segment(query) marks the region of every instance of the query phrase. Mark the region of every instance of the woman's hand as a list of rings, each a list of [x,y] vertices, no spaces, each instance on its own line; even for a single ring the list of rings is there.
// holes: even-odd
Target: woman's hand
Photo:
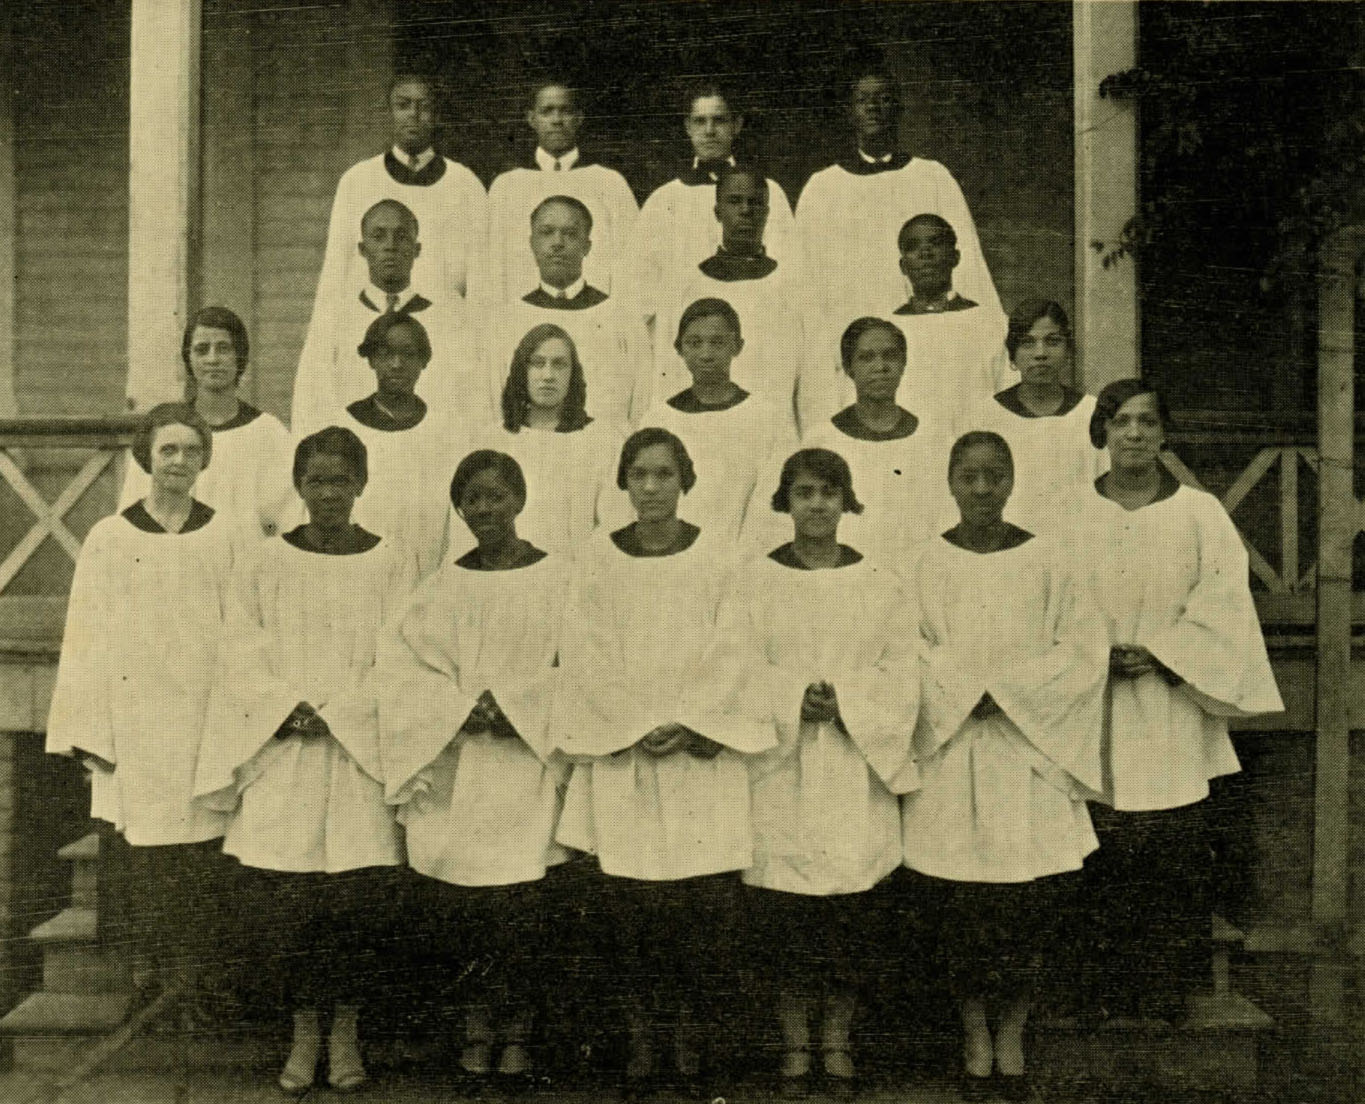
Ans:
[[[281,739],[295,737],[310,739],[330,736],[331,732],[325,721],[311,704],[301,701],[275,732],[275,737]]]
[[[1159,663],[1147,648],[1137,645],[1120,645],[1111,647],[1110,664],[1111,673],[1120,677],[1135,678],[1157,671]]]
[[[714,759],[724,749],[723,745],[690,729],[683,728],[686,740],[684,749],[688,754],[700,759],[707,760]]]
[[[801,705],[801,721],[815,723],[832,723],[839,719],[837,698],[833,686],[822,680],[807,686]]]
[[[984,719],[1002,712],[1001,708],[987,691],[973,708],[971,712],[973,717],[977,719]]]
[[[684,749],[687,743],[686,729],[674,722],[656,727],[646,734],[640,742],[640,746],[648,753],[656,757],[663,757]]]

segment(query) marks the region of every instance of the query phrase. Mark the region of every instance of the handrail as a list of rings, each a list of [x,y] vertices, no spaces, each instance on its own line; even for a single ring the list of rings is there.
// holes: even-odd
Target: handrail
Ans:
[[[78,447],[83,442],[107,446],[128,443],[142,422],[141,416],[122,414],[110,416],[52,416],[24,417],[0,419],[0,446],[21,446],[27,448],[55,447],[60,448]]]

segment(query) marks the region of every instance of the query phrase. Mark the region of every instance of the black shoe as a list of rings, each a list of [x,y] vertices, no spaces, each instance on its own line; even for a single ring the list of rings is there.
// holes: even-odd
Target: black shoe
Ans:
[[[978,1104],[991,1098],[996,1088],[994,1078],[989,1075],[983,1077],[970,1075],[964,1070],[959,1079],[959,1094],[963,1100],[969,1104]]]
[[[1005,1100],[1017,1104],[1042,1104],[1042,1100],[1027,1074],[1014,1075],[996,1074],[995,1079],[996,1092]]]

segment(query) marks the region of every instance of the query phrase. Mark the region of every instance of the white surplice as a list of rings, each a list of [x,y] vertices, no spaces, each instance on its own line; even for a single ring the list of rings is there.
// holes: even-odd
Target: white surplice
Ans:
[[[598,533],[577,560],[560,655],[564,675],[552,729],[555,744],[575,760],[556,839],[566,846],[595,854],[606,874],[645,880],[672,880],[747,868],[754,856],[746,756],[776,745],[773,725],[750,690],[757,656],[733,585],[732,554],[725,542],[702,532],[690,548],[672,555],[637,558],[618,549],[607,532]],[[635,746],[649,731],[666,723],[679,723],[724,746],[709,761],[682,751],[658,758]]]
[[[980,555],[960,548],[939,537],[927,543],[918,561],[914,584],[921,609],[922,702],[915,740],[922,786],[902,799],[905,864],[936,878],[976,882],[1020,882],[1080,868],[1085,855],[1098,846],[1084,802],[1099,786],[1101,717],[1108,657],[1102,618],[1084,582],[1075,579],[1054,545],[1039,536],[1006,551]],[[973,710],[988,692],[1000,711],[981,719]]]
[[[206,526],[184,533],[149,533],[117,514],[92,526],[77,561],[46,738],[49,753],[88,752],[114,765],[114,770],[95,769],[92,780],[92,816],[111,822],[135,847],[200,842],[222,836],[227,818],[193,800],[192,789],[203,736],[208,699],[217,667],[234,553],[235,527],[222,515],[215,515]]]
[[[1158,810],[1187,805],[1208,796],[1208,779],[1240,770],[1228,732],[1228,719],[1283,710],[1250,591],[1247,554],[1237,530],[1219,501],[1209,493],[1182,486],[1171,496],[1130,512],[1091,489],[1081,498],[1078,525],[1067,534],[1074,556],[1094,570],[1094,589],[1109,624],[1111,643],[1142,645],[1183,681],[1173,687],[1156,671],[1134,679],[1112,678],[1105,750],[1104,800],[1120,810]]]
[[[247,866],[278,871],[331,873],[401,862],[401,845],[393,815],[383,800],[373,674],[379,628],[403,607],[416,580],[416,566],[409,553],[387,541],[359,554],[335,555],[305,551],[278,537],[259,548],[237,574],[224,659],[214,691],[195,790],[214,806],[234,813],[223,847]],[[331,736],[276,738],[279,728],[302,701],[312,706],[327,723]]]
[[[897,796],[919,785],[911,749],[919,698],[918,617],[913,604],[893,574],[864,560],[832,569],[802,570],[761,557],[746,565],[741,577],[754,637],[763,649],[766,665],[760,677],[768,692],[780,742],[779,747],[750,759],[754,848],[754,864],[742,875],[746,883],[776,890],[813,895],[856,893],[869,889],[902,862],[900,814]],[[808,685],[823,680],[834,686],[841,724],[802,721],[801,706]]]
[[[1083,498],[1093,493],[1094,480],[1110,468],[1107,450],[1094,448],[1089,438],[1089,421],[1095,406],[1094,396],[1084,395],[1073,409],[1059,416],[1024,417],[1002,406],[993,396],[979,405],[962,427],[962,431],[985,430],[1000,433],[1011,449],[1014,466],[1013,488],[1004,513],[1005,519],[1036,535],[1054,533],[1069,523]]]
[[[526,567],[486,572],[449,563],[422,585],[387,639],[381,656],[379,708],[387,795],[406,831],[408,862],[417,872],[450,883],[469,886],[505,885],[540,879],[548,866],[567,859],[567,852],[553,841],[568,764],[550,751],[549,718],[557,673],[555,663],[568,584],[568,560],[552,555]],[[459,731],[482,693],[488,691],[518,733],[518,739]]]

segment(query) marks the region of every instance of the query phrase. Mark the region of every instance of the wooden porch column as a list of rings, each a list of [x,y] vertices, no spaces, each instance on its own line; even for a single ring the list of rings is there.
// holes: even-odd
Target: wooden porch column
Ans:
[[[1326,954],[1313,961],[1311,984],[1312,1013],[1324,1019],[1339,1020],[1344,1007],[1344,963],[1337,960],[1334,935],[1343,935],[1349,916],[1349,755],[1351,684],[1351,586],[1353,542],[1359,527],[1359,510],[1353,488],[1354,442],[1354,331],[1357,266],[1365,247],[1365,228],[1352,228],[1338,233],[1322,250],[1319,268],[1318,426],[1320,451],[1315,774],[1312,898],[1312,920],[1329,937]]]
[[[199,199],[199,107],[201,0],[131,0],[130,167],[129,186],[128,407],[140,411],[160,401],[179,399],[183,392],[177,349],[189,307],[197,257],[197,211]]]
[[[12,6],[0,4],[0,74],[6,74],[0,82],[0,418],[16,416],[18,412],[15,381],[15,308],[16,184],[14,158],[14,109],[16,76],[10,27]]]
[[[1134,0],[1073,0],[1075,208],[1075,327],[1078,382],[1092,394],[1114,379],[1139,375],[1139,319],[1135,258],[1127,257],[1105,269],[1102,254],[1091,243],[1102,242],[1107,250],[1117,243],[1123,228],[1137,211],[1137,122],[1134,102],[1100,98],[1099,86],[1104,77],[1136,66],[1138,5]]]

